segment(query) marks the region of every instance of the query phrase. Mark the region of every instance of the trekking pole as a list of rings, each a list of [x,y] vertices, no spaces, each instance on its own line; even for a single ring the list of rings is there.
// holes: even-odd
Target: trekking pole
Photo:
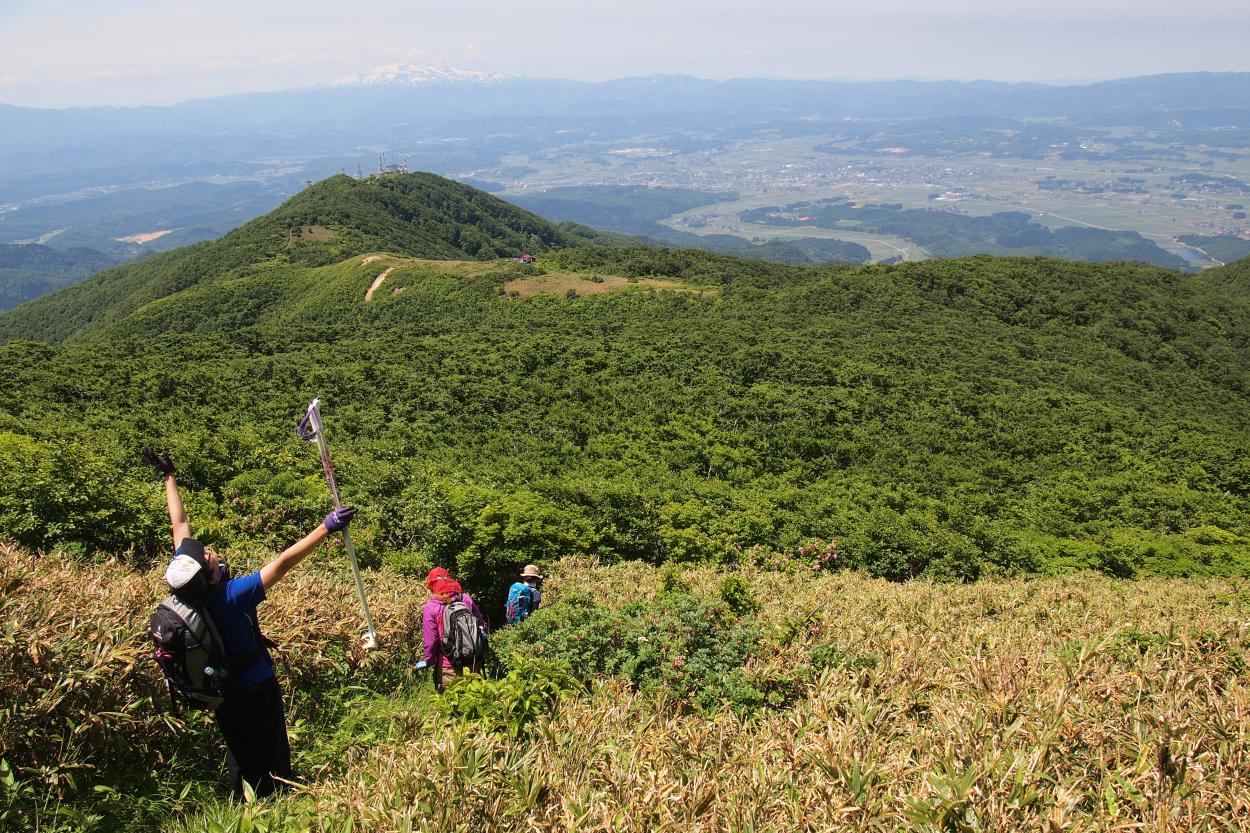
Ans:
[[[319,411],[320,403],[319,398],[314,398],[297,430],[297,434],[300,439],[317,444],[324,471],[334,505],[337,509],[343,507],[326,441]],[[343,543],[351,566],[362,609],[365,624],[367,631],[361,638],[363,647],[367,650],[377,647],[377,635],[368,606],[363,582],[356,557],[349,529],[345,526],[342,530]]]

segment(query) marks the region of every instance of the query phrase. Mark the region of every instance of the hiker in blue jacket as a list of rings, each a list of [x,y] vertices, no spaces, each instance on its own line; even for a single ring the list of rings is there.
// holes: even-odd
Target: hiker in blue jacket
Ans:
[[[229,568],[216,552],[194,539],[174,476],[175,468],[168,454],[159,455],[151,449],[143,451],[143,460],[157,469],[163,477],[175,551],[165,575],[172,595],[206,612],[216,626],[230,670],[239,684],[214,711],[215,721],[226,742],[232,793],[241,798],[245,781],[258,797],[270,794],[293,777],[282,697],[268,649],[272,644],[260,632],[256,608],[266,597],[267,591],[310,554],[329,534],[345,529],[356,511],[352,506],[335,509],[315,529],[257,571],[243,577],[231,578]],[[158,639],[157,661],[172,659],[162,656]]]
[[[535,564],[525,565],[521,573],[520,579],[510,587],[505,609],[505,616],[508,624],[518,624],[530,615],[540,605],[542,596],[541,583],[543,578]]]

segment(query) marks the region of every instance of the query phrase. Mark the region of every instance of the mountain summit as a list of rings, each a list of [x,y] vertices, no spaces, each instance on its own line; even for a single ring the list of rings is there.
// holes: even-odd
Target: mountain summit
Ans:
[[[422,66],[400,63],[392,63],[338,79],[329,86],[336,87],[392,87],[474,83],[494,83],[513,77],[502,74],[434,66]]]
[[[188,289],[230,280],[257,264],[289,264],[295,266],[322,266],[368,252],[387,252],[403,256],[444,260],[489,260],[544,252],[586,243],[538,216],[478,189],[430,173],[376,175],[360,180],[341,174],[313,184],[267,215],[255,219],[220,238],[106,270],[81,283],[42,297],[0,315],[0,342],[14,337],[58,341],[122,319],[143,305]]]

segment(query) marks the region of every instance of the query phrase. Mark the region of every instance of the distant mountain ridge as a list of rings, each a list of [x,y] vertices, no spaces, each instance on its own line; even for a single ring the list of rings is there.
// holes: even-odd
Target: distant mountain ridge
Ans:
[[[638,93],[667,108],[679,97],[685,106],[725,106],[737,98],[740,109],[770,107],[778,115],[796,107],[839,111],[841,115],[998,115],[1027,107],[1032,115],[1061,115],[1060,110],[1084,117],[1096,114],[1094,107],[1162,112],[1208,109],[1241,110],[1250,106],[1250,72],[1188,72],[1122,78],[1077,85],[1054,85],[1032,82],[880,80],[860,81],[739,77],[721,80],[674,74],[623,77],[599,82],[515,75],[449,67],[391,63],[346,76],[326,85],[259,93],[244,93],[190,100],[167,106],[97,106],[51,109],[0,104],[0,113],[19,118],[37,114],[62,114],[62,118],[87,117],[118,124],[130,117],[149,117],[159,112],[176,113],[247,111],[245,104],[259,100],[273,102],[289,97],[304,98],[364,86],[407,88],[430,91],[451,85],[486,88],[505,82],[512,92],[527,94],[526,105],[538,112],[563,112],[571,94],[581,101],[588,92],[615,96]],[[701,101],[683,97],[693,94],[703,97]]]
[[[467,70],[438,66],[423,66],[401,63],[392,63],[341,78],[330,84],[331,87],[412,86],[430,84],[490,83],[507,80],[514,77],[500,73]]]
[[[665,75],[594,82],[507,76],[454,69],[396,64],[367,71],[336,85],[193,100],[167,107],[90,107],[56,110],[0,105],[0,205],[73,196],[91,188],[143,187],[154,182],[266,180],[274,176],[275,160],[299,160],[301,182],[361,164],[371,168],[378,148],[405,153],[415,168],[451,174],[495,167],[512,154],[613,142],[641,135],[665,136],[679,151],[776,132],[799,135],[845,130],[849,120],[901,119],[1060,120],[1064,125],[1105,130],[1130,123],[1164,131],[1161,142],[1250,144],[1250,73],[1194,73],[1136,78],[1069,87],[983,82],[714,80]]]

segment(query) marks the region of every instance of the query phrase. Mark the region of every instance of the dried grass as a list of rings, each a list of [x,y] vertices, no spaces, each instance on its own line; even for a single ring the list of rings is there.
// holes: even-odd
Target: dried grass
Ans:
[[[756,575],[766,620],[779,624],[807,619],[788,644],[750,667],[756,680],[797,683],[804,693],[792,707],[751,722],[728,713],[695,716],[609,681],[588,698],[567,703],[527,744],[444,727],[412,742],[374,750],[367,768],[308,790],[321,818],[354,817],[364,829],[695,830],[1239,830],[1250,820],[1250,692],[1246,652],[1250,644],[1250,597],[1244,584],[1202,580],[1123,582],[1092,576],[962,586],[884,583],[849,574],[819,577]],[[627,598],[657,591],[654,572],[637,566],[611,568],[566,561],[548,587],[553,604],[563,588],[593,589],[599,598]],[[874,661],[811,673],[808,661],[815,646],[830,643]],[[703,570],[690,575],[696,586],[712,588],[718,574]]]
[[[512,279],[503,285],[504,291],[522,298],[532,297],[539,294],[556,294],[563,295],[571,291],[579,297],[625,290],[635,286],[645,287],[655,290],[668,290],[681,293],[702,295],[713,291],[691,286],[674,281],[657,278],[629,278],[611,275],[597,276],[597,280],[592,280],[587,274],[570,272],[557,272]]]
[[[891,584],[850,574],[743,573],[757,594],[773,648],[747,667],[756,684],[789,695],[788,705],[747,720],[728,711],[702,715],[614,680],[601,681],[588,696],[570,699],[520,741],[445,720],[415,701],[394,701],[389,731],[315,770],[293,798],[236,811],[270,830],[357,830],[710,831],[942,830],[947,831],[1250,830],[1250,584],[1202,579],[1125,582],[1090,575],[969,585]],[[160,574],[136,575],[116,564],[88,567],[1,547],[0,756],[56,787],[94,778],[121,757],[158,760],[178,722],[150,705],[159,680],[146,654],[146,619],[160,592]],[[305,693],[393,674],[410,660],[424,595],[398,576],[383,571],[369,576],[370,598],[385,650],[366,655],[357,648],[358,612],[346,574],[323,563],[291,576],[262,608],[263,623],[290,657],[285,682]],[[615,604],[660,592],[654,568],[566,560],[550,571],[545,605],[576,588]],[[724,574],[708,568],[685,576],[702,592],[713,593]]]
[[[40,556],[0,543],[0,757],[26,776],[37,775],[47,788],[58,791],[99,781],[95,773],[120,765],[158,765],[186,729],[185,717],[170,714],[159,672],[149,655],[148,618],[165,591],[161,568],[144,576],[119,563],[83,567],[57,555]],[[366,584],[381,643],[396,652],[365,653],[359,645],[360,613],[350,578],[328,552],[317,557],[322,564],[296,572],[283,581],[261,607],[261,627],[282,646],[276,657],[284,686],[302,691],[368,679],[397,665],[419,639],[420,609],[425,597],[412,583],[386,571],[370,575]]]

